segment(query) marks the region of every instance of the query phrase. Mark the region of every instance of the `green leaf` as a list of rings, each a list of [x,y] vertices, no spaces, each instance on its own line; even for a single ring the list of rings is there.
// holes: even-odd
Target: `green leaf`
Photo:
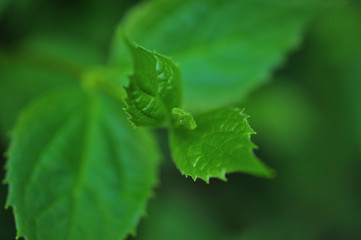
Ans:
[[[281,65],[287,53],[299,45],[304,27],[315,11],[316,7],[320,5],[318,1],[304,0],[296,1],[245,0],[241,1],[237,0],[224,1],[220,0],[202,0],[198,1],[186,0],[156,0],[143,2],[126,16],[119,28],[130,38],[148,49],[154,49],[173,58],[181,66],[185,97],[185,108],[191,110],[208,109],[239,101],[251,91],[267,81],[273,70]],[[124,51],[121,40],[115,39],[112,62],[120,65],[119,68],[129,68]]]
[[[247,121],[248,116],[244,114],[241,110],[234,108],[223,108],[194,116],[197,123],[197,128],[193,130],[188,130],[176,128],[172,130],[170,139],[173,158],[177,166],[183,174],[192,176],[195,181],[199,177],[208,183],[210,177],[214,177],[226,180],[225,174],[232,172],[243,172],[265,177],[272,177],[274,173],[254,156],[253,151],[257,146],[250,141],[250,135],[255,133],[250,127]]]
[[[174,126],[176,128],[183,128],[191,130],[194,130],[197,126],[197,125],[193,117],[190,113],[186,112],[182,109],[178,108],[174,108],[173,110],[172,108],[172,126]]]
[[[154,52],[151,52],[138,45],[129,43],[129,49],[133,57],[134,63],[134,72],[130,79],[129,85],[126,89],[128,95],[126,100],[128,107],[125,109],[130,116],[130,121],[137,126],[146,126],[157,127],[169,122],[172,108],[180,106],[182,94],[179,67],[170,59]]]
[[[157,155],[153,141],[146,133],[132,128],[127,121],[118,103],[100,93],[92,92],[85,94],[77,88],[51,93],[35,102],[22,113],[15,129],[9,152],[8,170],[6,180],[9,185],[8,205],[13,207],[19,236],[23,236],[28,240],[39,240],[120,239],[132,232],[145,210],[146,203],[152,192],[152,188],[156,182],[157,162]]]

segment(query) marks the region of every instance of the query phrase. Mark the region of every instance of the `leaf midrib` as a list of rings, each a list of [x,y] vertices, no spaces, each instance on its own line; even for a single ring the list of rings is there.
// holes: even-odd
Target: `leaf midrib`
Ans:
[[[93,140],[92,135],[98,120],[99,115],[98,110],[99,105],[98,104],[98,99],[94,92],[90,92],[88,98],[89,102],[86,107],[87,114],[85,125],[84,137],[81,157],[78,168],[78,173],[75,182],[71,191],[71,207],[68,232],[67,235],[67,239],[72,240],[72,234],[74,230],[74,225],[75,217],[76,210],[79,204],[79,200],[80,188],[83,186],[84,178],[89,161],[90,157],[89,158],[91,144]]]

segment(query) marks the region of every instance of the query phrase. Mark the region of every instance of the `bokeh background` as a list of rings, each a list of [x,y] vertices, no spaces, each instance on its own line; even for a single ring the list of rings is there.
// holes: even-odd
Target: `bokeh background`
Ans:
[[[213,179],[209,185],[201,181],[196,182],[181,175],[172,162],[167,142],[167,132],[163,130],[156,131],[164,157],[160,174],[161,179],[154,198],[150,200],[148,214],[140,223],[137,236],[128,239],[151,240],[217,239],[244,240],[313,240],[361,240],[361,2],[356,0],[325,12],[312,21],[304,32],[304,38],[300,47],[288,55],[286,63],[274,72],[270,81],[249,95],[247,99],[235,105],[245,108],[247,113],[251,115],[250,123],[258,134],[252,138],[260,148],[255,153],[278,173],[276,179],[268,180],[241,174],[228,174],[228,183]],[[140,1],[94,0],[66,0],[60,1],[38,0],[0,0],[0,121],[1,135],[0,152],[5,153],[8,143],[8,133],[15,120],[19,110],[34,96],[65,78],[60,72],[65,68],[67,72],[78,71],[74,66],[105,64],[108,55],[110,43],[115,29],[125,12]],[[11,211],[0,208],[0,239],[14,239],[16,234],[13,217]],[[0,205],[4,206],[8,187],[3,184],[0,188]],[[34,89],[33,81],[42,82],[43,89]],[[15,79],[29,79],[20,85]],[[44,55],[52,61],[41,62]],[[68,65],[65,59],[77,64]],[[6,170],[2,170],[1,175],[2,180]],[[6,164],[3,156],[1,165]]]

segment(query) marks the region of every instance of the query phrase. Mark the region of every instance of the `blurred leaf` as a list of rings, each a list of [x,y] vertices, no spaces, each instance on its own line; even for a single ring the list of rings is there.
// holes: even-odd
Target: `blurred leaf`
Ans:
[[[308,148],[309,144],[309,139],[318,131],[317,128],[320,123],[320,115],[311,99],[306,95],[306,91],[296,84],[292,83],[291,75],[289,78],[277,76],[277,79],[273,79],[273,83],[256,91],[241,104],[247,108],[247,112],[253,117],[250,120],[252,126],[256,129],[258,133],[255,137],[255,139],[265,140],[265,142],[260,143],[267,152],[278,153],[288,153]]]
[[[37,67],[34,67],[28,64],[22,62],[10,63],[1,64],[0,69],[1,78],[0,83],[0,112],[1,110],[0,120],[1,134],[7,133],[12,128],[15,123],[19,113],[32,99],[42,94],[48,90],[65,85],[72,85],[71,77],[60,74],[53,71]]]
[[[6,8],[8,6],[9,0],[4,0],[0,1],[0,20],[2,16],[1,16],[3,12]]]
[[[289,215],[283,216],[284,215],[272,216],[272,219],[265,219],[252,224],[238,233],[231,237],[227,238],[227,240],[284,240],[288,239],[297,240],[315,240],[319,239],[315,233],[313,227],[303,221],[303,219],[299,219]]]
[[[259,91],[250,98],[245,105],[252,116],[252,123],[259,133],[255,141],[262,146],[263,156],[267,158],[277,170],[277,177],[268,188],[273,194],[275,198],[288,209],[303,212],[299,218],[304,218],[307,223],[315,228],[319,235],[338,233],[343,237],[334,239],[348,239],[360,230],[360,208],[355,193],[350,190],[359,186],[350,180],[351,173],[350,169],[356,167],[352,163],[356,159],[348,145],[353,142],[352,138],[345,140],[339,136],[339,131],[343,126],[337,118],[333,118],[324,113],[325,108],[321,104],[319,100],[315,100],[311,94],[316,88],[307,87],[306,79],[313,79],[313,85],[322,80],[318,74],[321,68],[316,68],[315,75],[311,72],[302,76],[302,82],[292,82],[287,78],[280,81]],[[296,63],[297,69],[301,69],[309,63],[309,59],[304,62],[299,62],[299,56],[294,56],[298,61],[292,60],[292,65]],[[320,65],[328,60],[319,57],[318,61],[312,64],[312,70],[316,65]],[[288,77],[298,78],[301,74],[295,73]],[[289,222],[298,217],[290,215]],[[334,100],[330,99],[328,103]]]
[[[148,217],[141,223],[139,229],[136,240],[182,240],[186,239],[191,240],[197,240],[202,239],[213,240],[224,239],[219,228],[206,212],[202,211],[202,204],[196,201],[188,193],[175,190],[173,186],[173,189],[168,189],[167,193],[159,195],[155,200],[150,202]]]
[[[172,155],[177,166],[183,174],[192,176],[195,179],[200,178],[208,182],[210,177],[216,177],[226,181],[225,173],[233,172],[243,172],[265,177],[269,177],[273,176],[273,171],[261,163],[253,154],[253,150],[256,146],[250,141],[250,135],[255,133],[250,127],[247,121],[248,116],[238,109],[232,108],[224,108],[197,115],[194,117],[197,124],[197,128],[193,130],[182,129],[178,128],[172,130],[170,139]]]
[[[28,240],[62,239],[119,239],[134,231],[140,217],[144,214],[145,206],[156,180],[157,155],[151,138],[144,132],[136,131],[129,126],[118,103],[90,89],[86,95],[77,89],[68,89],[49,94],[35,102],[22,113],[19,121],[16,126],[9,152],[8,172],[6,180],[9,184],[9,193],[8,204],[13,207],[19,236],[23,236]]]
[[[129,49],[132,53],[134,64],[134,72],[130,79],[129,85],[126,89],[128,95],[126,100],[127,104],[126,110],[130,117],[130,121],[137,126],[147,126],[156,127],[161,126],[170,121],[171,110],[181,105],[182,92],[180,78],[179,67],[170,59],[159,54],[150,52],[138,45],[129,43]]]
[[[33,99],[41,95],[46,91],[60,87],[77,84],[79,80],[88,68],[101,63],[99,52],[90,46],[70,37],[57,37],[45,35],[35,37],[30,38],[21,45],[14,49],[6,51],[4,50],[0,51],[0,113],[0,127],[2,133],[9,131],[13,126],[21,109],[26,106]]]
[[[208,109],[225,105],[239,100],[266,81],[273,70],[281,64],[287,53],[298,45],[301,40],[301,34],[305,25],[319,5],[319,1],[312,1],[306,0],[294,2],[284,1],[252,0],[238,1],[204,0],[200,1],[180,0],[172,1],[160,0],[147,1],[128,13],[120,27],[130,39],[134,40],[148,49],[154,49],[173,58],[180,64],[184,81],[185,108],[190,110],[201,109]],[[112,61],[120,68],[129,68],[129,60],[119,39],[115,39]]]
[[[88,42],[83,39],[76,36],[68,35],[63,35],[59,33],[51,34],[38,34],[34,36],[26,38],[20,47],[29,53],[35,55],[32,57],[46,57],[51,58],[71,64],[78,67],[84,67],[88,66],[101,65],[103,62],[103,54],[100,48],[96,48],[93,44]]]
[[[133,0],[104,0],[100,2],[96,0],[76,0],[64,1],[32,0],[10,0],[11,7],[6,19],[7,25],[11,28],[12,32],[20,37],[19,41],[29,36],[35,36],[44,34],[60,36],[71,36],[80,39],[86,44],[90,44],[95,48],[102,51],[103,55],[103,61],[108,48],[109,40],[113,33],[114,29],[126,10],[137,1]]]
[[[361,22],[361,8],[359,0],[353,4],[350,4],[342,8],[339,8],[322,16],[317,24],[314,25],[311,38],[312,42],[312,49],[309,49],[309,58],[317,59],[316,57],[325,59],[321,62],[317,62],[318,69],[318,73],[309,66],[307,70],[317,77],[321,77],[314,89],[321,90],[317,88],[321,85],[320,80],[324,84],[325,88],[321,95],[328,103],[324,102],[326,108],[330,113],[334,113],[332,117],[337,118],[341,121],[346,122],[339,130],[344,134],[343,138],[345,142],[359,143],[354,147],[359,150],[361,145],[361,93],[361,69],[360,65],[361,59],[361,30],[360,26]],[[333,24],[336,18],[338,24]],[[312,87],[315,83],[310,82]],[[332,111],[330,106],[333,106]],[[336,106],[337,111],[334,111]],[[351,139],[357,141],[350,141]]]
[[[318,146],[306,151],[313,156],[309,161],[315,163],[316,171],[310,179],[310,189],[313,189],[309,197],[313,197],[312,201],[320,206],[317,210],[322,213],[317,216],[327,215],[325,223],[334,233],[343,236],[335,239],[351,239],[351,236],[360,236],[361,221],[359,212],[361,212],[360,205],[361,197],[359,193],[359,184],[355,182],[356,176],[361,176],[353,170],[359,169],[361,156],[360,148],[361,140],[360,124],[361,116],[360,104],[361,100],[361,70],[360,66],[361,54],[361,28],[360,5],[353,4],[349,4],[341,8],[335,9],[322,16],[317,23],[313,25],[312,33],[309,39],[306,51],[299,55],[298,61],[293,62],[294,66],[291,73],[309,89],[309,93],[317,102],[318,111],[323,115],[322,124],[318,130],[318,134],[314,134],[312,146]],[[325,199],[332,199],[332,201],[325,201]]]

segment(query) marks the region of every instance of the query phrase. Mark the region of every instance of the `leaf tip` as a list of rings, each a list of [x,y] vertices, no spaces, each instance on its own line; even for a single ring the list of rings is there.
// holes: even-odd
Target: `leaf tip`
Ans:
[[[180,108],[176,107],[174,108],[173,108],[171,112],[172,118],[172,125],[177,128],[182,128],[190,130],[193,130],[197,128],[197,124],[192,115],[189,113]]]
[[[269,179],[273,179],[277,177],[277,172],[274,170],[270,168],[268,168],[268,173],[266,177]]]
[[[205,181],[208,185],[210,181],[210,177],[208,175],[205,180]]]
[[[133,117],[129,112],[128,109],[130,108],[128,107],[123,107],[122,109],[126,114],[127,119],[130,124],[134,130],[137,126],[133,120],[132,121]]]
[[[228,180],[226,177],[226,175],[227,171],[224,167],[221,172],[221,174],[219,178],[220,179],[225,182],[229,181]]]

